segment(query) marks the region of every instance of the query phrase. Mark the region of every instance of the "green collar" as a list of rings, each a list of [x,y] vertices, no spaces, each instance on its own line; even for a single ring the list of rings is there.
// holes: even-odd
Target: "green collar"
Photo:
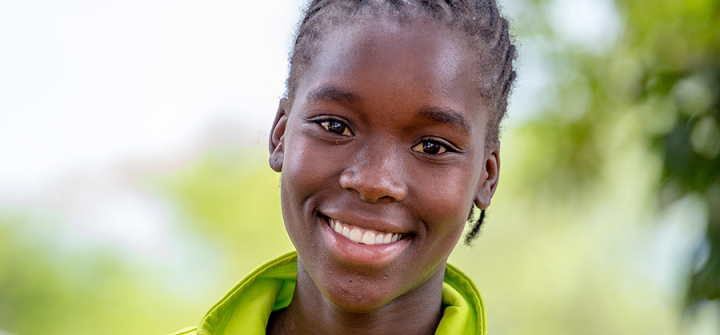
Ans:
[[[198,335],[221,335],[240,334],[263,335],[271,312],[287,307],[291,301],[295,286],[297,271],[297,252],[291,252],[270,261],[257,268],[242,280],[228,293],[209,310],[198,327],[189,328],[176,334],[192,334],[195,330]],[[448,264],[446,269],[443,286],[443,303],[446,307],[436,333],[440,335],[449,334],[472,334],[483,335],[487,334],[483,303],[476,287],[468,277],[456,268]]]

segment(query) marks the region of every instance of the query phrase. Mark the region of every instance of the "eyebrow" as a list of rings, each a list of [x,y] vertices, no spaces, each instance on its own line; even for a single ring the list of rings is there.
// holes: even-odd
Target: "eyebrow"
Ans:
[[[425,106],[420,109],[419,115],[437,122],[445,123],[450,125],[460,130],[465,133],[469,133],[470,129],[466,123],[464,118],[462,114],[454,110],[450,109],[433,106]]]
[[[362,100],[360,96],[354,93],[344,89],[338,87],[332,86],[324,86],[311,91],[307,96],[307,100],[310,101],[333,101],[337,102],[354,103],[361,102]]]

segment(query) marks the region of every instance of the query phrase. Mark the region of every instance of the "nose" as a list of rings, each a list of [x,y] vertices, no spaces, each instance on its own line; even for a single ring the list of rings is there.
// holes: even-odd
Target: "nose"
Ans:
[[[339,182],[344,189],[356,191],[364,202],[375,203],[383,199],[387,199],[392,202],[404,200],[408,192],[406,184],[403,181],[404,173],[401,162],[396,153],[383,154],[369,150],[356,159],[354,164],[349,167],[341,173]]]

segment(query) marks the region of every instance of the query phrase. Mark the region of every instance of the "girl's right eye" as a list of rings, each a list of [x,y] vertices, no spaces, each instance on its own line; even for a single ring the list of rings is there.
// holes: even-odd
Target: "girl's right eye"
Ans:
[[[342,122],[335,120],[326,120],[328,121],[323,121],[319,123],[323,128],[329,132],[339,135],[344,136],[348,136],[348,137],[352,135],[349,128]]]

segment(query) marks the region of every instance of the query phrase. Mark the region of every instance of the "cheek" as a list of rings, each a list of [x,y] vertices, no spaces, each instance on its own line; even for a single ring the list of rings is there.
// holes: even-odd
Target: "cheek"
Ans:
[[[290,131],[286,133],[284,158],[281,179],[281,200],[286,227],[292,238],[294,229],[307,230],[307,225],[311,225],[313,208],[325,198],[330,196],[329,192],[339,187],[337,176],[338,175],[336,158],[328,152],[327,147],[318,144],[316,140],[295,129],[289,128]]]
[[[322,173],[317,164],[310,164],[318,159],[317,154],[307,148],[306,138],[287,136],[285,140],[285,148],[283,166],[281,177],[281,204],[285,227],[292,242],[297,250],[307,253],[310,247],[307,242],[312,239],[313,232],[311,228],[314,223],[312,213],[309,209],[315,194],[322,188]]]
[[[283,192],[287,196],[292,196],[294,200],[298,200],[303,199],[319,190],[322,186],[328,182],[328,175],[332,172],[328,171],[329,166],[325,163],[328,158],[326,153],[314,143],[313,139],[296,132],[289,132],[284,142],[285,148],[282,175],[282,182]]]
[[[428,231],[427,235],[434,246],[430,248],[444,254],[449,254],[457,243],[461,236],[473,204],[479,178],[475,173],[474,166],[465,166],[434,173],[434,176],[427,176],[424,185],[425,189],[422,193],[425,200],[421,202],[425,205],[417,209],[423,212]]]
[[[477,178],[469,173],[462,173],[463,169],[453,169],[446,172],[442,172],[443,178],[428,178],[423,195],[427,199],[422,202],[426,204],[427,211],[430,221],[439,223],[437,229],[446,230],[458,230],[453,228],[459,223],[461,226],[466,222],[474,201],[476,190]]]

